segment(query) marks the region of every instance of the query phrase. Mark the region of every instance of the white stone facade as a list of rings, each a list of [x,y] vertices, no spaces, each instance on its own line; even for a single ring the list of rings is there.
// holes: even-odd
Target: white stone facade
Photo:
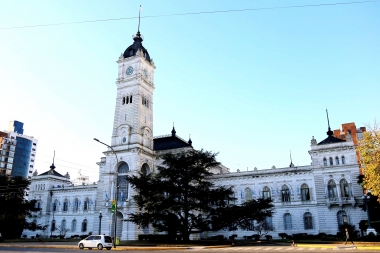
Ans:
[[[139,233],[152,233],[151,228],[140,228],[127,220],[128,214],[137,209],[131,198],[135,192],[123,179],[124,175],[141,171],[145,173],[155,173],[155,168],[161,162],[155,159],[161,152],[177,152],[191,147],[191,141],[187,144],[175,136],[174,128],[171,136],[184,145],[180,148],[169,148],[157,150],[154,146],[158,138],[153,139],[153,99],[155,66],[146,51],[142,46],[129,57],[120,56],[117,62],[118,67],[116,104],[111,142],[111,148],[107,149],[99,163],[99,180],[98,184],[82,185],[73,185],[67,176],[60,175],[53,170],[33,177],[31,186],[30,199],[37,199],[42,210],[33,216],[37,223],[50,226],[43,235],[48,236],[52,233],[57,236],[57,231],[51,232],[52,223],[54,219],[56,226],[62,226],[62,221],[66,220],[67,236],[98,233],[99,227],[99,212],[102,212],[101,233],[113,235],[113,215],[111,211],[112,201],[117,198],[117,227],[116,236],[124,240],[136,240]],[[320,233],[335,234],[338,230],[338,223],[346,222],[358,226],[359,221],[366,218],[366,214],[358,206],[361,200],[362,188],[356,183],[359,171],[354,144],[351,140],[319,145],[313,137],[310,153],[312,164],[307,166],[269,169],[230,173],[228,168],[221,166],[213,171],[215,175],[209,179],[217,185],[230,186],[234,188],[238,204],[253,198],[268,197],[273,199],[275,206],[275,212],[272,218],[274,231],[270,233],[273,237],[278,237],[278,233],[284,232],[288,234],[303,233],[316,234]],[[237,233],[239,236],[250,235],[257,233],[252,231],[222,231],[200,235],[224,234],[226,236]],[[29,237],[41,232],[23,231]],[[119,194],[116,194],[116,183],[119,187]],[[53,203],[60,203],[55,208]],[[330,166],[330,156],[333,161]],[[63,206],[66,200],[67,206]]]

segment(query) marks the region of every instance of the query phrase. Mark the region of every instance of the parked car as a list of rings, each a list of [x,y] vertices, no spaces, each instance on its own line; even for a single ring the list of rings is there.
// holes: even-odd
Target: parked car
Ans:
[[[91,235],[84,239],[79,242],[78,245],[79,249],[83,250],[81,249],[87,248],[90,250],[93,248],[97,248],[101,251],[104,247],[105,248],[109,251],[112,247],[113,246],[112,239],[110,236],[102,235]]]

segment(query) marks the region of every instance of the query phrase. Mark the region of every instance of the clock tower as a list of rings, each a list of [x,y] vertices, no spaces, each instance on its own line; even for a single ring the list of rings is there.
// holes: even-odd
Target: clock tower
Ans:
[[[128,47],[120,56],[117,61],[118,71],[116,82],[117,91],[111,143],[107,151],[103,152],[105,156],[97,163],[99,166],[99,179],[97,193],[97,210],[103,213],[103,222],[110,225],[112,227],[102,227],[102,233],[108,233],[114,237],[116,229],[116,236],[123,240],[135,240],[138,234],[148,232],[146,227],[143,231],[134,224],[126,221],[128,218],[128,214],[134,212],[136,207],[132,197],[135,193],[127,181],[125,176],[141,172],[145,174],[154,171],[153,130],[153,105],[154,75],[155,65],[146,48],[142,45],[143,39],[138,28],[138,31],[133,39],[133,44]],[[94,217],[95,228],[100,226],[99,221]],[[112,207],[116,202],[116,218]]]
[[[135,148],[143,150],[148,153],[152,153],[153,147],[153,102],[154,80],[154,63],[149,54],[142,44],[143,39],[139,30],[133,39],[134,43],[126,49],[124,53],[119,58],[117,62],[118,66],[118,76],[116,81],[117,91],[115,111],[111,145],[123,149],[127,147],[128,149]]]

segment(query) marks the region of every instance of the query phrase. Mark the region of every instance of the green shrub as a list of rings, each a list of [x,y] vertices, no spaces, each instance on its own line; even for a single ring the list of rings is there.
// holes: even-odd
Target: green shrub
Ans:
[[[283,240],[287,238],[288,236],[288,234],[286,233],[278,233],[278,236],[282,238],[280,239],[284,239]]]

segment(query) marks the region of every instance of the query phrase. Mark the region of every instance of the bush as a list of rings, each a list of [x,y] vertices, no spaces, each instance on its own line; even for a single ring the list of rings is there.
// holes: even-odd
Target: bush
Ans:
[[[320,233],[316,236],[320,239],[322,239],[326,237],[328,235],[325,233]]]
[[[234,240],[238,235],[237,234],[233,234],[230,236],[229,237],[230,240]]]
[[[283,240],[289,236],[285,233],[278,233],[278,236],[281,237],[282,241]]]
[[[27,238],[27,235],[23,234],[25,235],[22,235],[22,238]]]
[[[257,241],[260,240],[260,235],[259,234],[255,234],[251,236]]]
[[[35,237],[33,236],[31,236],[31,239],[35,239]]]
[[[272,236],[270,235],[265,235],[267,241],[268,239],[268,241],[272,240]]]

